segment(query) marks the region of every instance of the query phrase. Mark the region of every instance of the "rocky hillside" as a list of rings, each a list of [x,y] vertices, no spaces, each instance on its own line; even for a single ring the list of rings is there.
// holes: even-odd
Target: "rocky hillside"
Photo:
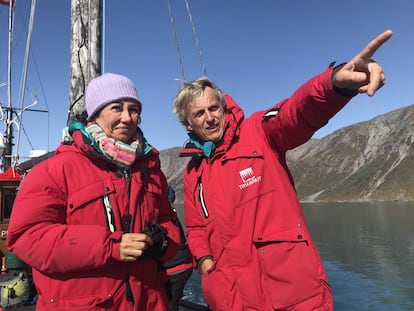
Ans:
[[[161,168],[166,176],[169,184],[175,189],[176,195],[176,202],[183,202],[183,173],[189,159],[188,157],[183,158],[179,157],[179,151],[181,150],[181,146],[172,148],[160,151]]]
[[[414,201],[414,105],[412,105],[377,117],[369,121],[343,128],[321,139],[314,139],[288,153],[288,164],[291,170],[299,196],[304,201]],[[178,158],[179,147],[161,151],[162,168],[168,179],[177,191],[177,201],[182,201],[182,175],[188,159]]]
[[[409,106],[377,117],[369,121],[343,128],[321,139],[313,140],[289,153],[288,162],[292,172],[299,195],[302,200],[317,201],[388,201],[393,200],[410,201],[414,200],[414,106]]]

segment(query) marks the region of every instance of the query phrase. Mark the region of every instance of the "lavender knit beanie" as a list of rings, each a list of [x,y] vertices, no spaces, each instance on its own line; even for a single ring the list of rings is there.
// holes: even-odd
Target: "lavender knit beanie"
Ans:
[[[132,81],[126,77],[118,74],[110,73],[106,73],[93,79],[88,84],[85,95],[85,103],[89,121],[95,116],[98,111],[106,105],[112,102],[123,99],[135,99],[140,105],[140,109],[142,109],[142,105],[139,99],[137,91]]]

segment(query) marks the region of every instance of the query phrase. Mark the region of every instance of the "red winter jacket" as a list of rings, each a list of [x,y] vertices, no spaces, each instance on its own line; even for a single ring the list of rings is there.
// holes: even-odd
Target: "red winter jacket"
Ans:
[[[170,206],[167,196],[167,181],[161,170],[157,150],[153,149],[144,156],[138,159],[131,168],[132,175],[129,190],[127,179],[106,160],[96,157],[91,146],[85,143],[80,131],[74,131],[73,136],[75,144],[69,145],[60,145],[53,157],[40,163],[33,168],[24,179],[16,197],[8,230],[8,246],[10,250],[33,268],[33,277],[39,295],[36,310],[77,310],[81,311],[110,310],[116,311],[133,310],[149,310],[166,311],[168,304],[163,288],[163,277],[156,260],[139,260],[128,263],[120,261],[119,243],[123,233],[121,219],[127,211],[127,205],[132,216],[130,232],[142,232],[146,220],[161,224],[168,232],[169,246],[161,260],[172,258],[178,249],[179,230],[171,220]],[[135,302],[135,308],[126,299],[126,284],[128,280]],[[110,202],[113,214],[109,218],[103,201]],[[114,229],[110,230],[108,221],[114,219]]]
[[[350,99],[334,92],[331,81],[332,68],[301,86],[289,99],[284,100],[267,111],[260,111],[245,119],[242,111],[230,96],[226,95],[226,130],[223,138],[209,159],[200,157],[201,150],[182,149],[182,155],[194,155],[185,172],[184,203],[189,248],[197,260],[205,256],[213,256],[215,265],[202,276],[202,289],[206,301],[214,311],[244,311],[249,310],[268,311],[272,310],[309,311],[332,310],[333,306],[331,292],[323,265],[308,229],[301,206],[285,161],[285,153],[309,140],[315,131],[327,123]]]

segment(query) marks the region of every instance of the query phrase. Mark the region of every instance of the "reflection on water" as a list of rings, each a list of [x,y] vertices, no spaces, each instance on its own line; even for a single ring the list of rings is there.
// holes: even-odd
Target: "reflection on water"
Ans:
[[[332,288],[335,301],[335,311],[362,311],[366,310],[387,311],[399,311],[414,310],[414,203],[306,203],[304,209],[310,229],[325,265]],[[195,272],[186,287],[186,293],[191,301],[203,301],[199,285],[199,278]],[[179,213],[182,206],[178,206]]]
[[[304,210],[313,236],[325,264],[335,298],[336,310],[414,310],[414,203],[396,203],[348,203],[304,204]]]

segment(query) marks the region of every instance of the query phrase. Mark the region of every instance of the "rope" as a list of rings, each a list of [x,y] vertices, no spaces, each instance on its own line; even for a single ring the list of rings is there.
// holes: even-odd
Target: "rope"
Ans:
[[[184,67],[183,64],[182,57],[179,45],[178,37],[177,36],[176,29],[173,16],[172,11],[170,0],[167,0],[169,13],[170,17],[170,21],[172,26],[174,40],[175,42],[181,71],[181,75],[182,81],[185,81]]]
[[[182,81],[186,81],[184,71],[184,67],[183,63],[182,56],[176,30],[174,19],[171,6],[170,0],[167,0],[169,13],[170,17],[170,21],[172,26],[173,35],[176,46],[181,72]],[[197,48],[204,74],[204,76],[208,76],[203,56],[198,37],[196,29],[190,9],[188,0],[185,0],[187,12],[191,24],[193,35],[195,40],[196,48]]]
[[[200,58],[201,63],[203,68],[204,75],[207,77],[208,76],[202,53],[199,42],[195,26],[189,6],[189,4],[188,0],[185,0],[187,11],[190,21],[192,28],[193,33],[195,40],[196,46],[198,50]]]

